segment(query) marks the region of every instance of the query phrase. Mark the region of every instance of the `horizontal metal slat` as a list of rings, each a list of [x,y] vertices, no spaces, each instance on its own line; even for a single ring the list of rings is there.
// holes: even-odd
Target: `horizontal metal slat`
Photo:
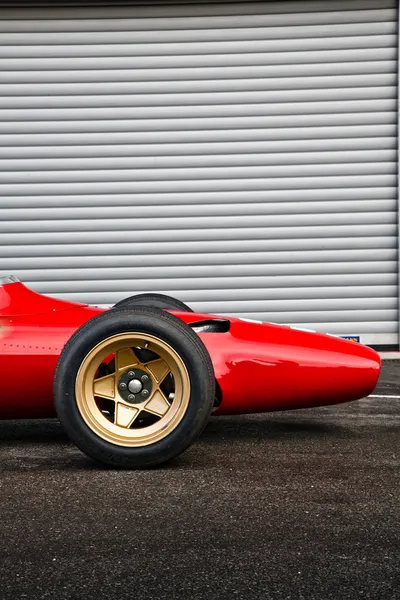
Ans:
[[[184,205],[188,206],[206,204],[220,205],[224,204],[273,203],[279,202],[282,207],[287,203],[316,201],[325,203],[334,201],[344,202],[353,201],[357,207],[359,200],[365,201],[376,200],[382,201],[386,200],[397,201],[397,186],[381,186],[375,187],[371,185],[366,187],[343,188],[287,189],[228,191],[218,191],[214,190],[199,192],[194,190],[189,194],[182,192],[164,193],[166,192],[137,194],[133,198],[131,193],[91,193],[83,194],[39,195],[32,195],[30,190],[25,196],[0,195],[0,208],[18,209],[22,208],[29,209],[33,206],[38,209],[42,207],[51,208],[64,206],[68,208],[77,207],[102,207],[119,206],[123,207],[142,206],[164,206],[175,207]]]
[[[217,117],[140,120],[128,119],[94,120],[22,121],[7,121],[0,122],[0,134],[59,133],[97,133],[134,131],[137,143],[142,139],[151,139],[150,136],[140,138],[140,133],[157,131],[155,138],[160,144],[163,130],[169,132],[168,140],[188,139],[188,130],[199,132],[194,138],[201,141],[205,131],[226,129],[234,130],[234,134],[240,139],[239,129],[254,129],[246,134],[251,139],[257,139],[258,128],[273,128],[292,129],[290,134],[292,139],[298,134],[298,128],[303,127],[357,125],[369,125],[384,124],[395,126],[395,111],[337,113],[333,114],[318,114],[286,114],[263,116]],[[375,109],[379,108],[375,100]],[[395,102],[391,100],[386,102]]]
[[[268,287],[267,289],[238,289],[232,295],[232,290],[223,289],[179,291],[179,299],[189,303],[189,305],[201,303],[203,312],[213,312],[217,303],[224,303],[224,311],[228,314],[233,311],[231,303],[255,301],[260,301],[261,310],[266,307],[265,302],[271,300],[287,300],[289,297],[292,301],[310,299],[317,302],[321,299],[328,300],[343,300],[350,299],[358,302],[361,298],[369,298],[378,300],[382,298],[395,298],[397,294],[397,285],[381,285],[379,286],[353,286],[315,287],[311,288],[305,287],[291,288],[289,293],[287,288],[281,289]],[[126,297],[131,294],[127,293]]]
[[[162,44],[162,52],[160,52],[160,45],[148,43],[140,44],[132,44],[128,33],[122,32],[124,39],[109,39],[109,34],[103,34],[104,44],[100,38],[91,42],[81,36],[71,43],[66,43],[65,34],[60,38],[48,40],[45,45],[41,35],[28,36],[20,34],[2,34],[0,47],[11,52],[5,56],[13,56],[14,51],[20,56],[19,47],[26,56],[34,57],[38,53],[56,57],[69,56],[80,56],[92,53],[98,55],[99,49],[103,49],[102,55],[114,55],[123,56],[127,54],[136,56],[138,68],[152,68],[158,65],[162,67],[168,63],[184,67],[187,61],[200,60],[202,56],[205,61],[217,62],[221,60],[218,55],[225,55],[229,61],[229,55],[237,56],[241,54],[280,52],[286,52],[381,47],[397,47],[397,31],[391,33],[378,34],[329,36],[321,37],[296,37],[279,39],[270,39],[263,37],[253,40],[215,41],[191,43],[174,41]]]
[[[253,277],[224,277],[224,288],[229,289],[264,288],[281,286],[287,288],[302,286],[306,287],[311,286],[343,285],[345,283],[352,285],[360,284],[365,285],[380,284],[393,285],[397,281],[395,273],[367,273],[359,274],[326,274],[292,275],[278,276],[280,275]],[[127,295],[144,291],[150,291],[168,293],[174,295],[176,291],[203,289],[212,289],[220,284],[220,279],[209,276],[204,278],[166,279],[151,279],[107,280],[102,282],[102,291],[104,295],[108,292],[118,292],[130,290]],[[48,282],[36,281],[32,279],[24,282],[38,291],[45,291],[51,295],[59,293],[76,294],[82,292],[89,295],[90,292],[98,292],[98,281],[77,281],[73,280],[67,281]],[[20,272],[16,271],[15,275],[19,276]]]
[[[59,57],[53,56],[36,58],[28,56],[21,58],[11,58],[9,53],[4,53],[5,45],[0,53],[0,69],[4,71],[41,71],[48,70],[52,71],[65,70],[71,71],[80,70],[134,69],[133,76],[134,80],[164,80],[170,78],[187,79],[218,78],[219,69],[223,78],[234,77],[251,77],[253,72],[257,72],[257,66],[296,64],[331,63],[397,60],[397,49],[395,45],[391,47],[373,48],[362,48],[331,50],[269,52],[258,53],[254,52],[250,53],[214,55],[201,55],[171,56],[157,57],[151,61],[146,56],[146,60],[139,61],[133,45],[131,56],[112,56],[108,55],[97,57]],[[227,73],[223,73],[223,68],[227,68]],[[166,67],[166,74],[161,70]],[[251,74],[245,73],[248,68]]]
[[[380,249],[397,249],[397,238],[393,235],[386,235],[386,230],[379,234],[375,232],[370,235],[367,227],[367,236],[362,236],[359,230],[356,236],[347,229],[344,238],[340,236],[321,238],[314,231],[315,237],[288,237],[274,238],[264,237],[252,239],[213,239],[191,241],[178,239],[144,241],[103,241],[100,245],[93,234],[87,241],[77,241],[62,234],[62,239],[50,241],[46,238],[42,240],[37,236],[24,237],[23,245],[14,234],[6,234],[5,242],[0,245],[0,258],[17,261],[14,267],[19,267],[32,257],[38,261],[40,256],[45,260],[73,260],[77,259],[84,261],[84,257],[97,257],[101,260],[108,256],[111,260],[124,259],[135,256],[156,256],[160,253],[173,257],[175,255],[181,256],[191,253],[205,256],[209,253],[231,253],[240,252],[242,256],[257,252],[283,254],[289,252],[294,255],[300,252],[322,251],[330,249],[340,252],[345,248],[349,252],[353,249],[369,250]],[[392,226],[391,234],[396,230]],[[325,234],[323,229],[321,235]]]
[[[300,64],[284,64],[248,67],[248,77],[271,78],[300,77],[309,77],[334,75],[394,73],[397,65],[396,60],[369,60],[371,61],[310,63]],[[0,82],[5,84],[28,83],[40,84],[44,83],[63,83],[114,82],[133,81],[138,74],[138,69],[86,69],[64,70],[58,71],[55,67],[53,71],[46,70],[0,71]],[[179,91],[197,91],[196,80],[189,78],[193,77],[193,69],[189,69],[182,74],[184,80],[190,79],[190,87],[185,81],[180,82],[180,88],[178,88],[178,81],[164,83],[160,81],[134,81],[139,93],[158,93],[160,87],[164,92]],[[239,78],[243,67],[229,67],[230,78]],[[214,77],[219,67],[208,67],[207,70],[214,71]],[[167,78],[167,71],[162,75]],[[205,72],[202,79],[208,76]],[[202,84],[200,79],[197,84]]]
[[[270,1],[262,5],[262,11],[260,11],[260,2],[222,3],[213,1],[202,4],[193,0],[172,4],[168,2],[153,0],[149,3],[144,1],[139,4],[128,2],[120,2],[116,5],[110,6],[109,0],[85,0],[84,6],[80,0],[64,0],[56,5],[50,0],[40,0],[40,7],[32,8],[31,0],[18,0],[18,9],[14,2],[3,0],[1,14],[6,19],[70,18],[73,16],[81,18],[120,18],[133,17],[137,18],[184,17],[235,15],[250,15],[262,13],[273,14],[310,12],[345,11],[396,8],[395,0],[380,0],[378,6],[376,0],[352,0],[350,4],[347,0],[326,0],[322,6],[320,0],[310,0],[299,3],[298,1]]]
[[[235,265],[246,265],[250,272],[253,265],[278,265],[283,263],[287,265],[295,265],[299,263],[309,264],[314,263],[318,264],[348,262],[352,263],[361,262],[382,262],[386,261],[393,263],[397,258],[397,251],[396,247],[386,248],[366,247],[362,249],[347,248],[344,240],[341,248],[327,250],[323,249],[287,251],[239,252],[203,252],[175,254],[119,255],[115,253],[110,255],[89,255],[85,253],[81,256],[69,256],[61,257],[53,256],[5,257],[1,258],[2,270],[10,270],[17,268],[27,277],[38,275],[33,271],[46,269],[46,280],[52,280],[53,275],[56,280],[60,272],[64,278],[65,269],[70,273],[75,273],[75,268],[79,271],[95,269],[118,269],[125,268],[134,269],[136,274],[136,268],[147,268],[197,266],[204,268],[216,265],[220,266]]]
[[[90,218],[71,218],[62,220],[58,219],[50,220],[4,220],[0,221],[0,232],[37,232],[41,233],[50,232],[106,231],[130,231],[134,236],[137,231],[178,230],[183,229],[189,232],[194,229],[198,231],[218,228],[218,230],[237,228],[294,227],[335,225],[382,224],[397,224],[397,216],[395,211],[381,212],[364,213],[361,218],[360,213],[317,213],[299,214],[237,215],[233,216],[225,215],[219,219],[214,216],[160,217],[144,217],[140,218],[136,216],[123,218],[96,218],[95,214]]]
[[[27,171],[39,172],[44,171],[88,170],[137,169],[147,169],[197,167],[218,167],[276,165],[304,165],[336,164],[395,162],[397,161],[397,152],[395,148],[390,150],[351,150],[323,152],[291,152],[274,154],[254,153],[235,154],[189,155],[169,155],[149,157],[137,156],[121,157],[61,158],[5,159],[0,159],[0,172]],[[159,147],[158,151],[163,153],[164,149]]]
[[[330,88],[336,89],[345,88],[390,86],[397,85],[397,75],[395,71],[381,73],[341,74],[310,76],[279,77],[263,78],[255,80],[254,85],[263,85],[262,90],[280,92],[280,91],[303,90]],[[43,97],[50,96],[55,97],[59,96],[68,98],[73,95],[83,96],[87,95],[91,97],[110,94],[111,89],[113,94],[132,95],[137,94],[137,81],[113,81],[110,88],[110,82],[81,82],[35,83],[12,83],[4,84],[0,89],[0,96],[39,96]],[[219,86],[232,85],[232,83],[221,80]],[[249,79],[246,84],[249,85]]]
[[[158,144],[205,143],[274,141],[278,142],[287,141],[293,142],[311,139],[316,140],[336,140],[346,138],[360,138],[371,137],[380,139],[384,137],[391,137],[396,140],[396,133],[397,129],[395,113],[390,113],[389,118],[385,113],[384,118],[394,122],[337,125],[306,126],[245,129],[210,129],[162,131],[127,131],[126,128],[133,128],[130,122],[125,122],[125,130],[115,131],[82,132],[82,123],[80,129],[73,133],[65,132],[51,132],[46,134],[42,132],[30,133],[23,127],[20,133],[12,132],[8,134],[0,134],[0,146],[28,146],[62,145],[69,146],[75,144],[79,144],[83,146],[95,143],[106,147],[110,144],[133,144],[137,149],[142,144]],[[373,118],[379,121],[380,115],[373,114]],[[370,114],[365,114],[364,118],[370,118]]]
[[[181,42],[180,52],[184,54],[183,42],[188,48],[209,42],[222,42],[273,39],[311,38],[343,36],[392,35],[397,33],[397,21],[392,21],[323,25],[307,25],[280,27],[262,27],[225,29],[211,28],[194,30],[152,31],[150,36],[149,31],[130,31],[123,27],[116,30],[87,31],[63,32],[62,37],[63,44],[80,44],[84,36],[85,43],[96,44],[102,43],[107,44],[113,43],[162,44]],[[60,33],[52,31],[30,31],[28,26],[26,31],[18,31],[12,32],[8,21],[3,24],[1,35],[1,43],[6,45],[31,44],[60,44]],[[146,54],[150,54],[152,50],[146,50]],[[199,53],[197,47],[195,53]],[[97,21],[97,30],[99,25]]]
[[[156,282],[160,279],[167,279],[185,282],[209,277],[215,281],[219,278],[224,279],[241,278],[245,277],[248,281],[259,277],[313,275],[324,275],[393,273],[397,273],[397,259],[390,261],[386,259],[381,261],[332,262],[316,263],[277,264],[231,265],[204,265],[185,265],[163,266],[126,267],[100,268],[94,267],[88,268],[60,269],[18,269],[19,276],[22,280],[39,281],[48,281],[53,283],[65,281],[74,282],[73,287],[80,282],[107,282],[133,279],[137,280],[150,279]]]
[[[273,118],[277,116],[277,124],[283,115],[300,119],[302,115],[314,115],[321,120],[320,115],[325,115],[326,124],[342,115],[350,115],[355,124],[366,113],[375,115],[379,110],[383,113],[392,113],[396,106],[396,99],[391,93],[389,98],[374,98],[350,100],[327,100],[286,102],[282,94],[282,100],[260,104],[269,93],[254,91],[250,92],[235,92],[212,94],[191,96],[171,94],[169,106],[160,107],[152,101],[161,103],[160,98],[152,98],[144,108],[140,106],[141,101],[139,96],[133,97],[132,106],[93,107],[89,108],[28,108],[4,109],[0,114],[0,121],[5,122],[16,121],[21,128],[20,123],[39,120],[45,126],[43,122],[68,121],[75,123],[85,119],[88,127],[93,127],[93,122],[131,120],[139,130],[145,128],[154,129],[175,121],[182,124],[182,119],[189,119],[188,124],[197,123],[196,119],[210,118],[212,123],[218,117],[235,119],[240,123],[251,123],[258,117],[261,124],[268,119],[273,123]],[[180,105],[173,104],[179,99]],[[146,119],[151,119],[150,126]]]
[[[397,225],[388,223],[363,224],[341,225],[278,227],[233,228],[193,229],[161,229],[157,230],[113,231],[89,230],[85,231],[30,232],[24,233],[23,240],[25,245],[66,244],[97,244],[112,243],[121,244],[125,242],[167,242],[172,239],[183,242],[229,240],[259,240],[267,237],[271,239],[283,239],[289,236],[293,239],[307,239],[333,236],[340,238],[355,236],[364,238],[375,236],[397,236]],[[6,233],[1,234],[1,246],[21,245],[21,233]]]
[[[120,18],[115,12],[110,18],[101,20],[102,30],[107,31],[114,31],[129,30],[133,33],[145,32],[149,34],[173,31],[179,33],[189,31],[203,30],[211,27],[215,29],[232,29],[268,27],[306,26],[344,24],[374,23],[396,20],[396,8],[382,8],[359,10],[300,12],[276,14],[264,14],[261,5],[259,14],[236,14],[219,16],[161,17],[154,16],[137,18],[134,14]],[[79,10],[73,18],[69,15],[62,18],[58,14],[56,18],[32,19],[7,19],[0,31],[11,32],[38,32],[99,31],[99,17],[93,13],[92,18],[81,18]]]
[[[42,183],[113,182],[168,182],[175,181],[179,184],[186,181],[203,180],[234,180],[268,178],[280,180],[284,175],[288,179],[322,177],[341,175],[364,175],[368,176],[377,175],[393,175],[397,173],[397,165],[393,162],[376,162],[366,163],[359,163],[279,165],[243,166],[168,168],[138,169],[131,168],[102,170],[98,169],[51,171],[20,171],[0,172],[0,182],[5,184],[12,183]],[[312,180],[308,182],[312,188]]]
[[[209,142],[165,144],[161,146],[154,144],[113,144],[95,145],[91,144],[83,145],[23,146],[0,146],[0,159],[22,159],[26,160],[37,159],[93,159],[97,157],[113,158],[118,157],[141,157],[148,159],[159,156],[161,151],[166,155],[172,158],[178,156],[203,160],[203,155],[214,156],[221,154],[226,156],[237,155],[244,156],[248,153],[255,153],[269,157],[275,157],[279,161],[277,154],[296,153],[320,153],[351,152],[370,151],[395,150],[398,142],[394,136],[383,136],[381,137],[371,137],[353,138],[268,141]]]
[[[239,21],[243,18],[243,26],[231,27],[221,27],[215,18],[204,18],[204,27],[194,28],[173,28],[177,20],[165,19],[170,29],[146,29],[143,25],[143,20],[113,18],[100,21],[101,25],[100,31],[99,19],[46,19],[12,20],[0,21],[0,31],[2,35],[2,43],[30,43],[32,36],[40,35],[40,43],[50,43],[56,39],[59,44],[61,32],[64,43],[73,43],[84,37],[87,42],[97,42],[100,32],[106,44],[111,40],[121,41],[129,33],[129,43],[147,43],[151,41],[159,44],[171,41],[196,42],[215,40],[242,40],[251,39],[303,37],[319,37],[343,35],[390,34],[396,30],[396,13],[394,9],[388,9],[381,11],[371,11],[368,18],[364,18],[368,11],[356,11],[354,20],[347,22],[313,22],[312,16],[322,16],[327,13],[315,13],[284,15],[284,21],[281,15],[259,15],[252,17],[249,25],[243,15],[238,16]],[[338,13],[338,17],[351,13]],[[221,23],[226,24],[226,16]],[[153,18],[148,23],[155,23]],[[189,18],[188,23],[195,22]],[[299,22],[304,17],[304,23]]]
[[[252,64],[257,64],[257,55],[261,59],[265,53],[290,52],[298,52],[354,50],[366,49],[369,53],[373,48],[396,48],[398,37],[394,34],[376,35],[305,38],[279,39],[263,39],[250,42],[239,42],[239,48],[232,42],[224,42],[224,52],[221,52],[221,44],[216,43],[215,49],[220,51],[213,52],[211,46],[209,52],[205,53],[204,43],[201,47],[204,53],[197,55],[192,53],[182,54],[172,52],[176,45],[167,45],[165,54],[160,56],[146,55],[146,49],[149,45],[142,46],[138,44],[126,43],[92,44],[87,43],[81,38],[80,42],[75,44],[63,44],[61,39],[57,44],[40,45],[40,39],[36,39],[36,44],[27,45],[23,40],[21,44],[5,45],[0,45],[0,57],[17,58],[46,58],[131,56],[135,56],[137,68],[151,68],[167,66],[186,66],[215,65],[220,64],[222,60],[232,62],[237,58],[243,64],[247,57],[242,55],[251,55],[247,58],[252,58]],[[238,54],[238,48],[243,51]]]
[[[300,177],[280,177],[236,179],[229,178],[221,179],[141,181],[100,181],[96,178],[92,181],[74,182],[34,183],[36,182],[14,184],[10,183],[0,183],[0,195],[32,195],[48,195],[52,194],[63,195],[77,194],[138,193],[219,191],[284,190],[317,188],[368,187],[391,187],[396,185],[397,178],[396,174],[372,174],[342,175],[338,174],[328,176]]]
[[[280,102],[294,102],[298,103],[324,101],[342,101],[390,99],[397,98],[397,75],[388,75],[392,80],[392,85],[374,85],[373,81],[371,87],[348,87],[316,89],[255,91],[251,95],[247,91],[243,97],[252,101],[250,105],[228,105],[223,107],[216,105],[214,114],[223,112],[227,114],[268,114],[270,108],[265,104]],[[10,96],[0,96],[0,108],[7,109],[41,110],[46,109],[77,109],[100,108],[107,110],[113,107],[130,107],[136,103],[135,96],[128,94],[116,95],[91,95]],[[136,107],[134,118],[153,118],[177,116],[195,116],[211,109],[199,106],[190,107],[155,106],[145,107]],[[258,99],[263,101],[263,105],[253,103]],[[236,83],[231,86],[240,87],[240,83]]]
[[[360,200],[317,201],[293,202],[252,202],[198,204],[200,203],[170,205],[166,204],[153,205],[139,205],[132,200],[130,205],[118,206],[110,202],[109,206],[100,206],[78,207],[58,204],[48,207],[39,207],[35,204],[24,208],[2,208],[0,203],[0,222],[14,221],[24,223],[31,221],[38,221],[45,227],[44,222],[50,220],[58,221],[89,220],[110,219],[110,228],[114,227],[114,220],[152,218],[158,219],[165,218],[169,219],[196,218],[200,217],[224,219],[236,216],[241,217],[252,215],[259,219],[268,214],[271,218],[271,226],[279,215],[284,219],[290,219],[290,215],[297,215],[303,220],[307,219],[307,215],[325,215],[329,219],[331,214],[347,214],[349,224],[357,220],[363,220],[365,214],[391,213],[395,222],[397,213],[397,199]]]

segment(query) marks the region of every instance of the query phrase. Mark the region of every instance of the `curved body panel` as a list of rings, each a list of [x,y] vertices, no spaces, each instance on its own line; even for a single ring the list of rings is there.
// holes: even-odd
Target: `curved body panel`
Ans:
[[[72,308],[86,306],[81,304],[57,299],[39,294],[31,290],[18,281],[2,284],[0,280],[0,318],[40,315],[72,309]]]
[[[222,401],[214,414],[227,414],[261,412],[325,405],[358,399],[372,393],[378,379],[380,368],[380,356],[372,349],[331,336],[271,324],[224,317],[230,324],[228,332],[198,332],[211,356],[216,377],[222,392]],[[52,393],[53,377],[58,358],[65,344],[77,328],[104,309],[49,298],[31,291],[20,283],[7,283],[0,286],[0,418],[34,418],[55,416]],[[220,316],[170,311],[189,325],[204,321],[221,320]]]
[[[212,359],[217,380],[221,388],[223,401],[216,414],[248,413],[311,407],[355,400],[369,395],[375,387],[379,377],[381,361],[379,355],[372,349],[331,336],[265,323],[260,324],[231,319],[230,332],[221,334],[201,334]]]

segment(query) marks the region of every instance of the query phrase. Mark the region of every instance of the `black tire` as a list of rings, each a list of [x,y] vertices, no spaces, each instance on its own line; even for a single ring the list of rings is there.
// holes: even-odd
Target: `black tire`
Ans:
[[[171,310],[175,310],[183,312],[193,312],[193,310],[186,304],[179,300],[167,295],[155,293],[143,293],[126,298],[115,304],[114,308],[123,308],[138,306],[138,305],[143,306]]]
[[[54,398],[57,415],[70,438],[85,454],[102,463],[113,467],[129,469],[154,467],[174,458],[186,449],[199,436],[206,424],[212,410],[215,396],[215,379],[211,359],[203,343],[193,330],[175,316],[158,309],[141,307],[129,309],[118,309],[106,312],[93,318],[77,330],[67,343],[60,356],[54,377]],[[190,383],[190,396],[186,411],[177,425],[166,437],[149,445],[130,447],[118,445],[105,440],[86,424],[78,406],[76,396],[76,382],[81,365],[91,351],[99,344],[112,336],[133,332],[151,335],[172,348],[186,367]]]

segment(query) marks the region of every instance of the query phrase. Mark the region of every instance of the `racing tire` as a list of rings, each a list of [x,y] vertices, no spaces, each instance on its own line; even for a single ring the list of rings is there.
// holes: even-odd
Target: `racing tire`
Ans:
[[[108,311],[93,318],[79,328],[66,344],[59,358],[54,379],[54,400],[58,418],[73,442],[88,456],[108,466],[127,469],[137,469],[157,466],[177,456],[196,440],[205,426],[212,410],[215,396],[215,380],[212,362],[204,344],[193,330],[175,316],[155,308],[139,307]],[[99,367],[112,363],[111,372],[104,376]]]
[[[144,306],[162,309],[179,311],[184,312],[193,312],[193,310],[186,304],[179,300],[167,295],[155,293],[144,293],[125,298],[114,305],[114,308],[125,308],[139,305]]]

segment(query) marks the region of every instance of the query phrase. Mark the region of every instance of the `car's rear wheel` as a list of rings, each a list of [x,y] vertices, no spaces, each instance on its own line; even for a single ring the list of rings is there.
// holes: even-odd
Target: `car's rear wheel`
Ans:
[[[106,312],[90,320],[75,333],[64,348],[57,366],[54,384],[55,407],[60,420],[70,437],[84,453],[101,462],[115,467],[130,468],[142,468],[158,465],[178,455],[196,439],[206,424],[212,409],[215,395],[215,381],[211,360],[205,347],[197,335],[184,323],[172,315],[156,309],[139,307],[134,309],[119,309]]]
[[[115,304],[114,308],[123,308],[138,306],[138,305],[162,309],[173,310],[184,312],[193,312],[189,306],[177,299],[167,295],[155,293],[143,293],[126,298]]]

